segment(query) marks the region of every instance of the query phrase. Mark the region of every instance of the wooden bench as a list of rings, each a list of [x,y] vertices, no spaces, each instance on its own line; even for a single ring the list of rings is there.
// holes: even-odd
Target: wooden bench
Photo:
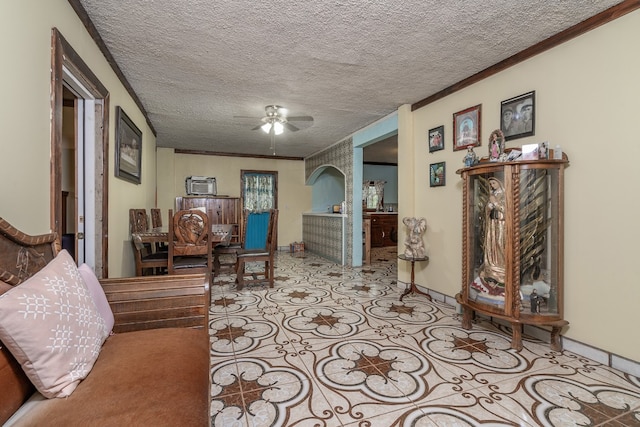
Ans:
[[[10,351],[0,341],[0,425],[9,420],[10,425],[46,425],[51,426],[84,425],[118,426],[127,425],[161,425],[202,426],[209,425],[209,345],[208,332],[209,285],[205,274],[105,279],[100,280],[115,319],[114,334],[107,338],[90,373],[68,397],[47,399],[38,393]],[[31,236],[21,232],[0,217],[0,294],[10,292],[54,259],[60,250],[60,243],[54,233],[37,236]]]

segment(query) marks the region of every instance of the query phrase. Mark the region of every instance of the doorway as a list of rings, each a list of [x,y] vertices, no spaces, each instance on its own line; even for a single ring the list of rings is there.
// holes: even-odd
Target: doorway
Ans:
[[[250,170],[241,170],[241,208],[243,216],[245,210],[254,211],[264,211],[270,209],[278,209],[278,171]],[[277,227],[273,238],[276,242],[277,248]]]
[[[109,93],[55,27],[52,31],[52,101],[51,224],[51,228],[61,236],[72,234],[71,241],[65,244],[73,249],[76,261],[80,263],[84,262],[91,266],[99,277],[108,277],[107,258],[107,231],[108,157],[108,117]]]

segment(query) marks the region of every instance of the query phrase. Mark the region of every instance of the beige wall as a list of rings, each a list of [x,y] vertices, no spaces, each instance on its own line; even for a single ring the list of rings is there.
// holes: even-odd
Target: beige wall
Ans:
[[[430,258],[429,266],[416,272],[416,282],[451,296],[459,291],[461,275],[461,178],[454,172],[463,166],[464,151],[452,152],[452,113],[482,103],[482,146],[474,150],[481,156],[487,155],[487,140],[490,132],[499,127],[500,101],[534,90],[536,94],[536,135],[507,142],[507,147],[516,147],[522,144],[548,141],[551,147],[560,144],[571,161],[565,176],[565,318],[571,323],[565,335],[570,338],[636,361],[640,360],[640,342],[634,329],[637,323],[640,294],[637,277],[640,198],[638,170],[640,155],[640,135],[636,129],[638,116],[640,53],[636,43],[640,37],[640,10],[635,12],[412,113],[406,106],[400,109],[399,131],[400,171],[410,171],[400,178],[400,215],[425,216],[429,222],[425,238]],[[429,154],[425,140],[428,130],[441,124],[445,126],[445,150]],[[446,161],[446,187],[429,188],[427,172],[429,163]],[[400,279],[406,281],[407,272],[404,268]]]
[[[50,128],[51,28],[57,28],[110,93],[109,154],[109,274],[115,277],[123,275],[123,265],[132,258],[128,228],[128,209],[132,207],[150,207],[154,205],[155,184],[155,140],[142,115],[115,75],[66,0],[1,0],[0,5],[0,47],[4,60],[0,72],[0,89],[4,102],[0,103],[0,128],[2,132],[0,147],[2,162],[0,169],[0,215],[18,228],[30,234],[50,232]],[[114,177],[115,108],[121,106],[143,132],[143,148],[142,185],[135,185]]]
[[[184,154],[175,154],[172,149],[158,148],[157,152],[158,164],[158,206],[162,208],[163,215],[167,215],[168,208],[174,209],[175,196],[185,196],[185,178],[190,175],[211,176],[216,178],[218,195],[225,195],[233,197],[240,197],[240,178],[241,170],[265,170],[278,172],[278,207],[279,211],[278,230],[278,246],[287,246],[292,242],[302,240],[302,213],[311,210],[311,187],[304,185],[304,161],[299,161],[272,159]]]

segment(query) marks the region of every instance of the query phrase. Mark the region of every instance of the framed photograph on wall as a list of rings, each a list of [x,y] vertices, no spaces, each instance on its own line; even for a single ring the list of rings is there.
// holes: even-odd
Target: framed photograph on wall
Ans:
[[[430,164],[430,187],[436,187],[445,185],[446,177],[445,162],[439,162],[437,163]]]
[[[481,137],[481,104],[480,104],[458,112],[453,114],[454,144],[453,151],[463,150],[472,147],[481,145],[480,139]]]
[[[506,141],[535,135],[535,91],[532,91],[501,102],[501,117],[500,128],[504,134]]]
[[[429,148],[429,152],[433,152],[445,149],[444,148],[444,126],[442,125],[440,126],[429,130],[428,134]]]
[[[139,129],[128,116],[121,107],[116,106],[116,129],[115,176],[136,184],[141,184],[141,163],[142,133]]]

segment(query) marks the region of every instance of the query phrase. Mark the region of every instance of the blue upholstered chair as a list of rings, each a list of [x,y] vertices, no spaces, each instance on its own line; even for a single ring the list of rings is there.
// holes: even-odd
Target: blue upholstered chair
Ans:
[[[274,287],[274,268],[275,252],[277,249],[277,225],[278,211],[274,209],[262,212],[253,212],[245,211],[243,216],[242,247],[237,252],[236,272],[237,276],[237,287],[239,291],[247,283],[268,282],[270,287]],[[247,271],[246,265],[251,262],[264,262],[264,269],[260,271]]]

